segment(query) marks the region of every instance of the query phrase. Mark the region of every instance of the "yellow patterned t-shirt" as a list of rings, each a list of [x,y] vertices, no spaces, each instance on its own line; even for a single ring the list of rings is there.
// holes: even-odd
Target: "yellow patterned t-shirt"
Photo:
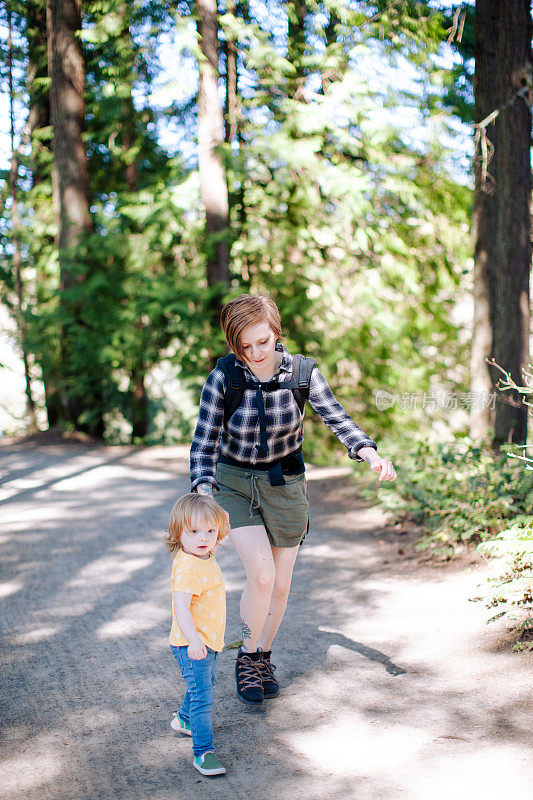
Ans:
[[[212,649],[219,652],[223,650],[226,615],[225,590],[221,570],[213,554],[206,560],[179,550],[173,559],[171,580],[172,594],[172,625],[169,640],[171,645],[180,646],[190,644],[179,628],[175,615],[174,600],[174,591],[188,592],[192,594],[190,609],[195,626],[203,643]]]

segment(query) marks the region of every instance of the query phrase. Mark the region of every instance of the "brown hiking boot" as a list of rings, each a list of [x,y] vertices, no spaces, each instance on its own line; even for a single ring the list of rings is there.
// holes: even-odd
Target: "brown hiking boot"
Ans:
[[[261,656],[260,652],[252,653],[247,653],[239,649],[235,667],[237,695],[240,700],[247,705],[259,707],[263,703],[264,695],[261,674],[259,667]]]
[[[261,659],[257,662],[261,678],[264,696],[267,699],[273,698],[278,696],[280,688],[279,684],[274,675],[274,671],[277,667],[270,662],[271,651],[262,652],[259,647],[257,651],[261,653]]]

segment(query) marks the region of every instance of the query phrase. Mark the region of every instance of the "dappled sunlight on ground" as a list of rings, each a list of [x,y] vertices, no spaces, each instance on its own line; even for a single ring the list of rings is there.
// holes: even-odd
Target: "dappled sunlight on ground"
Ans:
[[[345,512],[328,514],[325,520],[320,517],[313,518],[317,527],[321,527],[323,523],[327,524],[328,529],[332,531],[336,530],[343,533],[343,537],[350,539],[350,534],[359,536],[362,531],[372,531],[379,527],[385,527],[388,517],[386,513],[379,509],[371,508],[354,510],[350,513]]]
[[[17,533],[17,541],[21,535],[27,539],[38,536],[40,534],[57,525],[58,517],[61,517],[61,509],[54,505],[50,504],[37,503],[34,507],[27,508],[19,505],[7,506],[2,509],[2,518],[5,525],[10,527],[11,535],[3,534],[2,542],[13,538],[13,534]]]
[[[64,762],[63,747],[60,742],[52,740],[50,735],[35,738],[32,747],[16,756],[3,760],[0,764],[0,782],[6,797],[14,798],[28,792],[30,797],[44,786],[51,784],[64,769]]]
[[[125,636],[131,636],[168,621],[168,606],[161,607],[150,601],[143,601],[129,604],[122,606],[112,619],[101,626],[96,631],[96,637],[101,639]]]
[[[449,800],[455,798],[480,797],[494,799],[504,797],[527,799],[529,790],[524,771],[531,753],[527,748],[484,745],[462,737],[436,736],[429,726],[426,730],[400,722],[384,725],[374,721],[370,722],[354,712],[336,714],[335,718],[318,725],[314,731],[297,732],[288,737],[288,743],[295,753],[305,758],[309,772],[348,778],[361,778],[380,785],[396,786],[396,793],[418,800]]]
[[[22,645],[34,643],[49,639],[56,635],[62,629],[58,626],[41,626],[27,631],[12,638],[12,643],[16,645]]]
[[[288,737],[289,744],[297,752],[309,759],[314,768],[348,777],[358,773],[362,776],[387,775],[391,779],[399,767],[407,765],[416,761],[422,749],[430,740],[430,736],[417,728],[404,724],[400,724],[388,729],[366,720],[362,716],[352,712],[338,713],[326,723],[321,725],[312,732],[295,733]]]
[[[84,471],[56,482],[53,490],[57,492],[87,491],[99,487],[107,489],[115,483],[121,483],[132,478],[131,471],[128,467],[118,465],[98,466],[100,467],[92,467],[89,475]],[[172,479],[171,473],[164,473],[145,470],[136,470],[133,476],[133,483],[150,484]]]
[[[157,539],[154,541],[123,542],[116,545],[113,549],[118,556],[126,555],[137,556],[149,555],[154,557],[160,554],[161,548],[161,531],[156,532]]]
[[[336,478],[349,478],[353,473],[353,467],[318,467],[306,464],[306,477],[307,483],[328,480],[332,480]]]
[[[23,582],[14,580],[12,581],[5,581],[0,583],[0,599],[5,598],[18,592],[22,590],[23,586]]]
[[[329,543],[314,543],[314,540],[306,540],[305,544],[300,555],[300,560],[320,562],[324,559],[329,559],[336,562],[336,564],[342,563],[342,556],[351,552],[351,545],[344,539],[340,539],[336,540],[332,539]],[[371,556],[373,552],[373,546],[369,543],[366,545],[360,545],[359,550],[359,558],[366,548],[367,555]]]
[[[234,697],[233,683],[235,649],[223,652],[217,682],[214,720],[218,754],[229,769],[227,778],[209,782],[192,769],[191,739],[174,734],[168,723],[185,691],[167,641],[170,624],[170,558],[163,539],[172,503],[188,489],[185,448],[110,449],[75,445],[26,451],[19,445],[4,449],[13,484],[4,484],[6,502],[0,509],[0,576],[4,745],[0,763],[0,784],[11,800],[242,800],[259,796],[264,800],[461,800],[529,797],[531,782],[530,708],[531,674],[524,657],[484,652],[485,609],[468,602],[478,575],[416,569],[397,557],[397,546],[381,536],[382,517],[353,495],[353,484],[333,471],[311,470],[312,527],[298,558],[287,613],[272,655],[284,690],[260,715],[251,715]],[[227,643],[240,639],[239,601],[245,574],[229,542],[216,553],[226,580],[228,606]]]
[[[119,560],[114,553],[91,562],[85,566],[66,584],[66,588],[80,590],[90,588],[106,586],[123,582],[129,580],[134,572],[147,567],[151,562],[151,558],[136,558]]]

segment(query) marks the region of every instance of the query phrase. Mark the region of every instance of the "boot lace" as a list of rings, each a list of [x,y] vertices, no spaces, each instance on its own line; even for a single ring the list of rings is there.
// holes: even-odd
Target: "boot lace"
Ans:
[[[268,659],[262,658],[257,664],[259,671],[263,679],[266,678],[274,678],[274,673],[276,666],[272,664]]]
[[[237,679],[239,684],[243,689],[252,688],[262,688],[261,674],[259,668],[261,662],[255,661],[243,654],[237,658],[238,668],[238,675]]]

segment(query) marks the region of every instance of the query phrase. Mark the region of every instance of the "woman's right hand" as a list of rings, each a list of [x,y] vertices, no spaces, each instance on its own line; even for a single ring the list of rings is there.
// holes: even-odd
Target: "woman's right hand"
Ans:
[[[211,483],[209,482],[202,482],[197,485],[196,488],[197,493],[201,494],[205,494],[212,495],[213,491],[213,487]]]
[[[198,642],[190,643],[188,646],[187,651],[188,655],[191,660],[201,660],[207,657],[207,649],[201,640],[196,641]]]

